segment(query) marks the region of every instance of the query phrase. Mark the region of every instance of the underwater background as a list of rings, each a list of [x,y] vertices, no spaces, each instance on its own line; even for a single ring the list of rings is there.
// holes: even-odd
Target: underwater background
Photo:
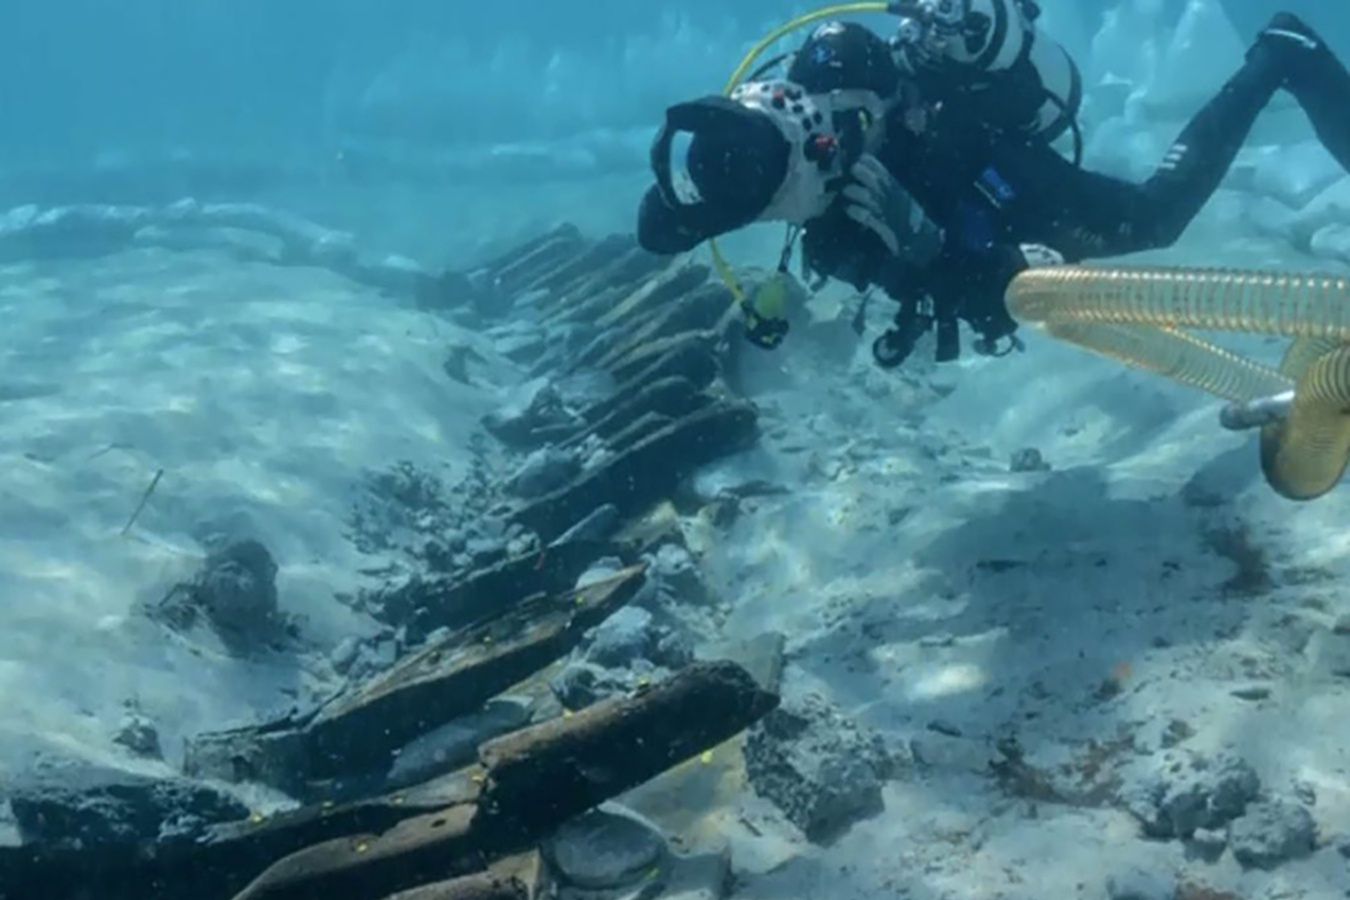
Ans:
[[[1025,354],[935,366],[927,349],[896,373],[874,367],[869,348],[892,306],[834,284],[794,307],[792,336],[778,352],[705,344],[727,304],[704,252],[658,262],[631,245],[653,137],[668,104],[716,92],[755,40],[815,4],[744,0],[469,3],[462,0],[44,0],[0,11],[0,899],[390,896],[414,886],[247,886],[274,861],[313,844],[350,837],[353,859],[408,813],[444,810],[498,777],[485,741],[633,696],[706,660],[735,659],[778,708],[740,720],[713,702],[682,707],[690,723],[680,762],[595,798],[619,802],[541,831],[540,896],[808,900],[1067,897],[1208,900],[1345,897],[1350,877],[1350,545],[1343,488],[1304,505],[1278,498],[1262,478],[1255,434],[1220,428],[1220,401],[1029,332]],[[1350,59],[1350,6],[1325,0],[1041,0],[1043,24],[1084,70],[1086,167],[1142,181],[1277,9],[1297,12]],[[1320,147],[1298,105],[1282,94],[1263,117],[1221,190],[1175,247],[1111,263],[1350,275],[1350,180]],[[495,686],[447,680],[391,712],[378,699],[484,644],[507,647],[563,620],[553,654]],[[614,583],[624,609],[594,622],[523,603]],[[757,226],[722,242],[735,265],[773,265],[780,231]],[[1278,360],[1283,341],[1221,336],[1242,353]],[[445,864],[424,883],[467,874]]]

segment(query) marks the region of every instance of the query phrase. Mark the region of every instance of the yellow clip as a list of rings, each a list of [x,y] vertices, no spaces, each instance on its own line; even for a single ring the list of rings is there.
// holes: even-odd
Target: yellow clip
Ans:
[[[366,841],[362,841],[357,844],[355,848],[356,853],[361,854],[366,853],[369,849],[369,845]]]
[[[713,751],[709,750],[702,753],[700,757],[701,764],[710,765],[714,762],[714,756]]]

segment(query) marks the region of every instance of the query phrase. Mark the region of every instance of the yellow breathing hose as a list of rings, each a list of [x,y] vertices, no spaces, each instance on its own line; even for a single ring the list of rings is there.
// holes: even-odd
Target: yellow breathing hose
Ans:
[[[1029,270],[1019,275],[1007,289],[1007,310],[1017,321],[1039,326],[1059,339],[1229,400],[1245,404],[1292,390],[1295,398],[1287,418],[1262,426],[1261,463],[1268,484],[1281,495],[1292,500],[1313,500],[1335,488],[1350,462],[1350,280],[1333,276],[1275,274],[1229,270],[1125,269],[1064,266]],[[1184,328],[1282,336],[1296,339],[1276,371],[1179,331]]]
[[[765,53],[778,41],[796,31],[821,21],[844,15],[889,12],[889,3],[870,0],[870,2],[855,2],[832,5],[801,16],[777,28],[753,46],[729,79],[723,91],[725,96],[730,96]],[[708,241],[714,268],[732,295],[738,305],[746,300],[745,291],[721,252],[714,237]]]

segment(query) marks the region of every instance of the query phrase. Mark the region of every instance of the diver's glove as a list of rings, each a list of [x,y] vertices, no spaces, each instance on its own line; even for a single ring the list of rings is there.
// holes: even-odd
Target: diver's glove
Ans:
[[[1023,244],[1007,250],[1005,264],[997,268],[992,290],[981,292],[985,303],[969,302],[962,315],[980,335],[974,345],[975,352],[985,356],[1005,356],[1014,351],[1021,352],[1026,348],[1016,334],[1019,325],[1007,312],[1005,298],[1008,286],[1022,272],[1030,269],[1064,265],[1065,260],[1062,254],[1050,247],[1038,244]],[[1001,343],[1005,339],[1009,342],[1005,348]]]
[[[927,219],[921,207],[877,158],[864,154],[849,172],[853,180],[842,192],[846,215],[872,233],[882,242],[893,257],[913,258],[934,256],[940,242],[940,235]]]

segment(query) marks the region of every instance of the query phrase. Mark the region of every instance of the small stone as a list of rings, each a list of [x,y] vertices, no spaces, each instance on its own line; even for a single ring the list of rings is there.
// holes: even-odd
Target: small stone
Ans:
[[[604,669],[588,663],[571,663],[549,682],[550,689],[560,704],[567,710],[580,710],[592,705],[610,694],[614,681]]]
[[[610,890],[630,885],[644,878],[647,873],[667,860],[670,852],[665,839],[656,828],[638,816],[614,804],[607,804],[566,823],[542,846],[544,856],[560,878],[567,883],[591,890]]]
[[[1214,758],[1174,750],[1140,760],[1125,773],[1120,794],[1121,803],[1141,821],[1145,834],[1155,838],[1189,838],[1199,828],[1219,828],[1241,815],[1260,791],[1259,777],[1245,761],[1225,755]]]
[[[19,830],[18,822],[7,800],[0,800],[0,852],[23,846],[23,840]],[[0,894],[0,898],[4,898],[5,894]]]
[[[505,489],[514,496],[529,499],[545,495],[564,486],[581,472],[581,463],[574,454],[551,447],[546,447],[531,453],[513,476],[506,482]]]
[[[1107,891],[1110,900],[1173,900],[1176,896],[1176,888],[1174,879],[1145,869],[1133,868],[1127,871],[1108,878]]]
[[[881,738],[850,720],[816,694],[785,703],[750,730],[745,749],[746,768],[753,790],[774,804],[814,843],[829,844],[845,833],[855,823],[880,813],[884,808],[881,792],[882,783],[892,776],[897,763]]]
[[[729,495],[716,499],[708,508],[709,520],[714,527],[721,530],[730,529],[737,521],[742,510],[742,503],[736,498]]]
[[[139,756],[152,759],[162,759],[163,755],[158,734],[152,722],[144,716],[132,711],[123,721],[113,741]]]
[[[676,858],[672,862],[664,891],[660,894],[661,900],[723,900],[728,894],[732,879],[731,859],[728,852]]]
[[[1310,813],[1301,805],[1280,801],[1273,801],[1252,805],[1243,816],[1232,823],[1229,829],[1229,842],[1239,863],[1248,868],[1272,869],[1284,862],[1310,855],[1316,847],[1316,825]]]
[[[686,636],[673,631],[669,631],[660,637],[656,647],[651,656],[651,660],[657,664],[673,670],[678,670],[692,663],[695,657],[694,649],[690,641]]]
[[[330,654],[330,662],[336,672],[346,675],[359,655],[359,644],[356,638],[349,636],[340,641]]]
[[[1051,467],[1044,459],[1040,451],[1034,448],[1026,448],[1013,453],[1010,460],[1010,471],[1014,473],[1021,473],[1049,471]]]
[[[1333,628],[1333,633],[1342,636],[1350,636],[1350,614],[1346,614],[1338,618]]]
[[[1183,720],[1174,719],[1169,722],[1161,741],[1163,748],[1169,749],[1186,741],[1195,735],[1195,729]]]
[[[592,631],[590,647],[586,651],[587,660],[599,666],[620,668],[627,667],[639,658],[649,658],[658,641],[651,613],[639,608],[628,606],[615,613],[607,620]]]
[[[469,540],[466,547],[466,552],[471,561],[471,565],[478,566],[487,566],[504,559],[508,553],[508,546],[507,542],[499,538],[480,537]]]
[[[1264,685],[1252,685],[1237,689],[1231,692],[1234,697],[1249,701],[1258,701],[1270,698],[1271,691],[1269,687]]]
[[[1227,845],[1227,835],[1225,831],[1217,829],[1206,829],[1202,828],[1196,830],[1192,836],[1191,845],[1203,858],[1209,861],[1214,861],[1220,857]]]
[[[276,581],[278,566],[267,549],[256,540],[244,540],[232,544],[208,557],[205,568],[195,587],[195,599],[205,610],[208,616],[217,627],[236,634],[256,633],[274,623],[278,611]]]
[[[395,789],[424,782],[473,762],[479,745],[493,738],[528,724],[533,707],[528,698],[508,696],[492,699],[477,713],[454,720],[416,739],[399,751],[386,777],[386,788]]]
[[[927,727],[929,731],[955,738],[959,738],[963,736],[961,731],[958,727],[951,723],[943,720],[935,720],[929,723]]]
[[[649,574],[660,586],[661,593],[674,598],[678,603],[701,604],[708,601],[709,595],[698,566],[687,549],[677,544],[668,543],[661,546],[650,560]]]

